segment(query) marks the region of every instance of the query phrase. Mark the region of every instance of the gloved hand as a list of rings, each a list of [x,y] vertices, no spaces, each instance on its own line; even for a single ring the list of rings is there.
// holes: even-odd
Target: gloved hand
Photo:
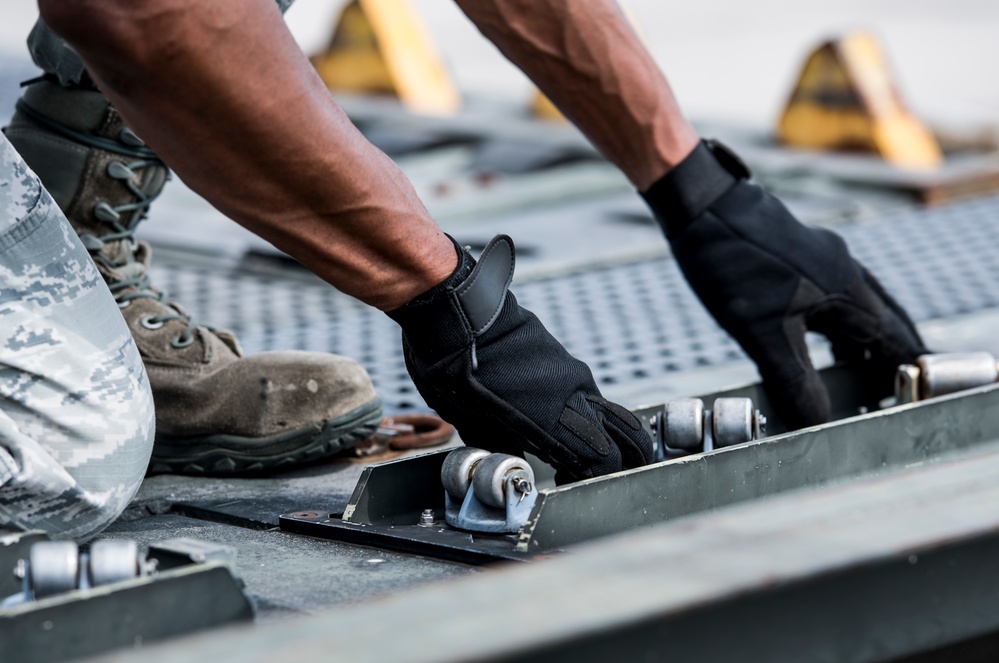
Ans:
[[[603,399],[587,366],[571,356],[531,312],[521,307],[508,289],[513,276],[514,254],[512,239],[502,235],[493,239],[483,252],[477,265],[470,255],[458,246],[459,266],[449,279],[401,308],[387,314],[402,326],[405,360],[409,371],[422,396],[443,418],[454,425],[467,445],[517,455],[529,451],[554,467],[559,484],[644,465],[653,461],[652,441],[635,416],[626,409]]]
[[[927,352],[912,321],[866,269],[851,257],[843,240],[830,230],[810,228],[799,223],[778,200],[747,180],[750,172],[735,155],[718,143],[704,142],[687,158],[642,194],[665,231],[674,255],[689,284],[719,324],[733,336],[758,366],[766,391],[783,422],[791,429],[829,421],[830,398],[809,358],[805,343],[806,329],[827,335],[837,360],[859,361],[870,379],[884,382],[887,395],[897,366]]]

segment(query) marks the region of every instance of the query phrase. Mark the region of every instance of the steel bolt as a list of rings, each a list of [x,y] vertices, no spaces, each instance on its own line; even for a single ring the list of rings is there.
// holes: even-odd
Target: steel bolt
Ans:
[[[433,509],[424,509],[421,515],[419,522],[419,526],[429,527],[434,525],[436,521]]]
[[[159,560],[152,558],[147,558],[141,565],[140,575],[154,575],[158,572],[158,568]]]

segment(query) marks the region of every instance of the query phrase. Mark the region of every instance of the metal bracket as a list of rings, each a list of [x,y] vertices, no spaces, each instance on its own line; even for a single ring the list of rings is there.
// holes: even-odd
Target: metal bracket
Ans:
[[[505,507],[501,509],[484,504],[476,495],[474,490],[470,487],[461,503],[445,491],[445,506],[446,522],[453,527],[469,531],[484,533],[516,533],[525,525],[538,496],[537,489],[522,494],[516,491],[512,485],[514,477],[506,478],[507,487],[505,494]]]
[[[151,546],[149,556],[162,562],[157,572],[90,588],[57,593],[0,609],[0,638],[5,652],[16,652],[17,661],[24,663],[60,661],[95,655],[117,648],[128,647],[252,618],[254,608],[231,569],[234,552],[231,548],[185,539],[172,539]],[[43,544],[57,543],[41,540]]]
[[[26,557],[31,546],[36,542],[48,540],[48,536],[44,531],[36,530],[21,532],[6,530],[0,530],[0,599],[20,591],[22,587],[22,580],[13,573],[18,561]]]
[[[864,377],[840,366],[821,372],[831,395],[834,413],[846,418],[826,424],[563,486],[539,490],[529,517],[514,537],[495,538],[483,547],[483,535],[466,535],[467,546],[456,552],[460,534],[447,527],[431,530],[417,526],[421,503],[414,503],[413,493],[426,494],[437,514],[441,505],[440,468],[447,451],[366,467],[347,508],[351,525],[327,514],[306,520],[293,514],[279,518],[282,529],[477,563],[502,559],[528,559],[586,541],[749,500],[837,480],[869,476],[904,467],[999,438],[999,384],[882,410],[876,407],[891,395],[875,391]],[[701,396],[708,403],[719,397],[753,397],[776,430],[783,430],[759,384],[754,384]],[[665,404],[656,404],[634,410],[644,425],[650,428]],[[368,536],[363,541],[344,535],[347,530],[364,530]]]

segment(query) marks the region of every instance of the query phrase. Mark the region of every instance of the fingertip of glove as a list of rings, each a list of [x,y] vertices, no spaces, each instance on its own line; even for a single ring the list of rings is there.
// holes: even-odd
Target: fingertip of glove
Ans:
[[[587,400],[592,404],[602,409],[618,418],[632,430],[641,430],[641,423],[633,412],[618,404],[598,396],[586,396]]]
[[[765,387],[772,406],[787,430],[794,430],[828,422],[831,417],[831,402],[827,389],[815,369],[807,369],[801,379],[778,387],[766,382]]]
[[[581,440],[588,447],[602,457],[611,454],[612,446],[603,429],[594,422],[567,404],[560,417],[559,423]]]

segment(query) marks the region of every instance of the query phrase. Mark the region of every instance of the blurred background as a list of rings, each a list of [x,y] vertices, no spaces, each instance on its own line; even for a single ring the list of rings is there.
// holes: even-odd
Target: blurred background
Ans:
[[[760,182],[778,195],[806,223],[833,226],[912,313],[935,349],[999,349],[999,100],[999,4],[993,0],[842,0],[820,3],[785,0],[672,2],[628,0],[622,4],[671,83],[683,109],[704,135],[722,138],[746,159]],[[659,230],[626,180],[568,125],[531,115],[537,92],[526,78],[497,52],[450,1],[373,2],[384,12],[412,10],[462,107],[448,114],[425,115],[389,97],[332,91],[367,137],[397,160],[440,225],[474,250],[498,232],[510,233],[518,244],[517,294],[573,353],[590,363],[604,392],[631,405],[755,379],[755,369],[701,308],[673,264]],[[402,366],[397,327],[381,315],[319,282],[275,249],[223,217],[174,178],[138,234],[155,246],[154,278],[201,320],[237,331],[247,352],[294,348],[335,352],[360,359],[373,377],[391,413],[425,408]],[[947,158],[930,168],[901,168],[872,153],[792,149],[776,139],[779,120],[810,54],[824,42],[857,31],[872,35],[885,59],[887,80],[870,97],[893,87],[911,116],[935,133]],[[0,124],[9,116],[19,92],[17,82],[36,75],[23,44],[38,11],[33,0],[6,0],[0,25]],[[291,30],[309,56],[326,53],[347,1],[298,0],[286,16]],[[813,338],[813,349],[824,362],[822,341]],[[420,59],[420,53],[403,49],[403,58]]]
[[[624,4],[640,27],[647,45],[668,76],[686,112],[693,118],[766,125],[774,123],[806,53],[820,40],[849,29],[864,28],[881,37],[901,86],[914,109],[928,120],[979,123],[999,121],[999,85],[993,85],[999,57],[999,4],[991,0],[843,0],[823,3],[786,0],[672,2],[630,0]],[[412,0],[459,87],[464,94],[489,96],[511,101],[528,98],[531,89],[526,79],[485,41],[453,3],[440,0]],[[298,0],[287,15],[289,27],[309,54],[324,46],[345,0]],[[38,12],[33,0],[5,0],[0,30],[0,52],[6,60],[25,60],[24,39]]]

